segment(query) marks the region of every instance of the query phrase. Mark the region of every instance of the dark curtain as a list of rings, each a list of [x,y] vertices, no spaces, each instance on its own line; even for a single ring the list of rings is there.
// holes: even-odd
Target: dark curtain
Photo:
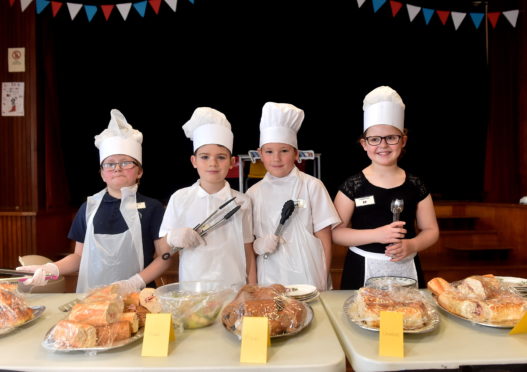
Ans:
[[[527,0],[519,0],[520,12],[517,24],[517,31],[513,36],[489,30],[489,69],[490,73],[489,86],[489,117],[486,150],[484,192],[484,201],[491,202],[517,203],[522,196],[527,194],[527,165],[525,141],[527,137],[526,120],[527,88],[526,71],[527,67],[526,26],[527,18],[525,12]],[[503,17],[498,22],[508,22]]]

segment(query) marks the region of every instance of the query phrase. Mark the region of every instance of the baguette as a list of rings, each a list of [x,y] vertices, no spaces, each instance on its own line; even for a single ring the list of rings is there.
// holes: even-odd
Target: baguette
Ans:
[[[131,337],[131,330],[130,321],[122,320],[108,325],[95,327],[97,336],[97,346],[110,346],[116,342],[127,339]]]
[[[130,324],[132,333],[136,333],[138,331],[139,327],[139,318],[137,313],[135,312],[128,312],[120,314],[119,321],[123,321],[124,320],[129,322]]]
[[[54,327],[50,335],[51,339],[54,341],[54,345],[57,349],[80,348],[86,348],[95,347],[97,343],[97,336],[95,327],[87,324],[66,320],[61,320]]]
[[[427,287],[434,295],[438,296],[442,293],[447,290],[451,287],[449,283],[444,279],[440,277],[437,277],[432,279],[427,283]]]
[[[122,307],[117,303],[113,301],[103,301],[99,302],[81,303],[74,305],[68,317],[68,320],[89,324],[95,326],[100,326],[109,324],[117,321],[122,311]]]

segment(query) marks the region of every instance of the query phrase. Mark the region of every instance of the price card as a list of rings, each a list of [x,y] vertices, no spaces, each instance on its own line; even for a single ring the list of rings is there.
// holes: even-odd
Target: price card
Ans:
[[[509,333],[511,335],[516,334],[527,333],[527,312],[514,327]]]
[[[380,316],[379,348],[379,356],[404,357],[404,344],[403,321],[403,314],[399,312],[385,311],[381,311]]]
[[[240,362],[245,363],[259,363],[263,364],[267,363],[268,346],[270,345],[270,331],[268,317],[244,317],[243,322],[241,346],[240,358]]]
[[[142,356],[167,356],[168,354],[169,342],[175,340],[175,336],[170,313],[160,313],[156,314],[150,313],[146,315],[144,335],[143,339]]]

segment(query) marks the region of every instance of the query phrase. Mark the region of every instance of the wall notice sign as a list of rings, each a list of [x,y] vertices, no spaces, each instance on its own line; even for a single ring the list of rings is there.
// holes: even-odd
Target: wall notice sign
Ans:
[[[8,72],[25,72],[25,48],[8,48]]]
[[[24,116],[24,82],[2,82],[2,116]]]

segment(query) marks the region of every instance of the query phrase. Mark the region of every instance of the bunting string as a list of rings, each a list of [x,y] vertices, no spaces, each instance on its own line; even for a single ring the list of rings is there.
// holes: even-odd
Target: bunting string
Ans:
[[[496,28],[499,19],[503,16],[513,28],[516,28],[519,10],[517,9],[503,11],[485,12],[463,12],[455,10],[434,9],[422,7],[408,3],[404,4],[400,1],[393,0],[389,0],[392,17],[395,18],[400,12],[405,4],[409,21],[412,23],[421,12],[426,25],[429,25],[432,18],[436,15],[444,27],[451,23],[448,22],[451,18],[453,27],[457,31],[460,26],[467,17],[472,21],[473,26],[477,29],[481,26],[483,19],[486,19],[493,29]],[[371,0],[372,4],[373,12],[376,13],[386,4],[387,0]],[[366,0],[356,0],[360,9],[366,2]]]
[[[390,10],[393,18],[404,12],[400,11],[405,8],[410,24],[421,14],[427,26],[436,15],[443,26],[453,25],[456,32],[466,19],[470,19],[475,28],[479,29],[484,19],[490,24],[493,29],[497,27],[500,19],[505,18],[512,27],[516,28],[517,21],[519,13],[518,9],[488,12],[463,12],[455,10],[451,10],[427,8],[416,5],[395,0],[356,0],[358,8],[362,8],[366,1],[371,1],[373,10],[375,14],[389,1]],[[82,8],[88,20],[90,23],[99,10],[107,22],[116,8],[122,19],[126,21],[132,8],[143,18],[145,15],[148,4],[157,16],[159,13],[162,2],[168,5],[171,10],[175,13],[177,6],[177,0],[144,0],[136,2],[129,2],[125,3],[96,5],[68,2],[63,2],[51,0],[20,0],[21,11],[24,12],[33,1],[35,1],[35,10],[37,14],[41,14],[50,5],[52,17],[56,17],[65,4],[71,20],[75,20]],[[15,0],[8,0],[11,7],[15,4]],[[193,5],[195,0],[187,0]]]

